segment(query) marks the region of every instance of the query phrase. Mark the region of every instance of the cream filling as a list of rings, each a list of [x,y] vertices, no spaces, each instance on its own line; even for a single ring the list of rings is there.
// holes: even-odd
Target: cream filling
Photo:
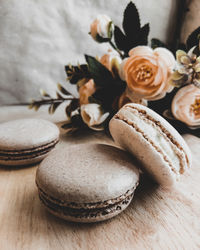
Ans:
[[[140,113],[135,109],[130,108],[129,110],[124,110],[124,113],[128,113],[123,115],[126,117],[126,122],[129,124],[138,127],[141,131],[143,131],[147,138],[149,138],[157,148],[159,148],[163,155],[163,158],[167,159],[168,162],[173,166],[172,170],[178,174],[184,172],[183,166],[185,166],[186,162],[185,155],[184,157],[184,152],[182,151],[173,143],[171,141],[167,136],[168,135],[164,134],[160,127],[152,121],[148,119],[145,115]]]

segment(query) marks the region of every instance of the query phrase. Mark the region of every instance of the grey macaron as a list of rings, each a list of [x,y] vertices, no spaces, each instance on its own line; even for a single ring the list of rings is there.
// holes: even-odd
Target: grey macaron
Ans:
[[[0,165],[11,165],[16,166],[27,165],[35,163],[41,161],[54,147],[57,143],[59,139],[59,131],[58,127],[54,124],[46,120],[38,119],[20,119],[7,122],[0,124]]]
[[[38,189],[40,198],[42,202],[49,211],[55,215],[70,221],[81,222],[94,222],[106,220],[120,213],[130,204],[139,181],[139,171],[134,165],[132,157],[125,152],[117,148],[111,146],[99,144],[79,144],[81,145],[70,146],[54,150],[39,166],[36,175],[36,182]]]
[[[116,143],[126,150],[130,152],[142,162],[145,170],[159,183],[164,186],[170,186],[176,183],[182,173],[183,174],[191,165],[191,154],[189,149],[183,138],[181,136],[167,121],[154,111],[140,104],[126,104],[112,119],[109,125],[110,131],[113,138]]]

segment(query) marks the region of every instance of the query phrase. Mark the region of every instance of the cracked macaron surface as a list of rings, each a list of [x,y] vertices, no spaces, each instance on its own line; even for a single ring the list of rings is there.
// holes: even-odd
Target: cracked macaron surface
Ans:
[[[22,165],[26,165],[35,163],[43,159],[55,146],[58,142],[59,138],[59,130],[56,125],[48,121],[40,119],[20,119],[7,122],[0,124],[0,165],[15,165],[17,166]]]
[[[101,144],[81,144],[57,149],[42,162],[38,168],[36,175],[36,183],[38,188],[39,196],[42,202],[49,211],[55,215],[70,221],[83,222],[93,222],[105,220],[117,215],[125,209],[130,204],[139,181],[139,170],[135,167],[134,162],[131,156],[125,152],[115,147]]]
[[[112,119],[109,126],[112,137],[116,143],[131,153],[143,163],[143,168],[153,176],[156,181],[164,186],[169,186],[174,184],[179,178],[191,165],[191,154],[189,149],[183,138],[181,136],[166,120],[152,110],[139,104],[126,104]]]

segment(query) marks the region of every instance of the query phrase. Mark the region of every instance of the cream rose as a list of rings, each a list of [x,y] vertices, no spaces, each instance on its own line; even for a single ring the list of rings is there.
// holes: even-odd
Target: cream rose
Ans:
[[[105,54],[100,58],[100,62],[110,71],[111,71],[113,75],[119,74],[120,65],[122,61],[122,60],[118,53],[114,52],[116,51],[109,50],[107,54]]]
[[[172,53],[168,50],[164,48],[157,48],[154,50],[147,46],[138,46],[129,51],[129,58],[124,60],[126,61],[122,63],[123,71],[121,74],[127,83],[129,89],[142,98],[149,100],[157,100],[162,98],[169,92],[173,89],[173,86],[169,84],[169,78],[175,66],[175,59]]]
[[[95,84],[93,80],[94,79],[90,79],[89,81],[79,88],[79,97],[80,105],[87,104],[89,103],[88,97],[89,98],[96,90]]]
[[[103,130],[103,128],[101,125],[107,118],[109,115],[109,113],[103,113],[102,109],[100,105],[95,103],[91,103],[89,104],[81,105],[81,115],[83,120],[88,126],[89,127],[94,130]]]
[[[97,17],[92,23],[90,27],[90,33],[93,39],[98,42],[104,42],[110,39],[111,39],[113,30],[113,24],[111,18],[106,15],[98,15]]]
[[[189,126],[193,127],[194,126],[200,126],[200,88],[197,87],[191,84],[180,89],[176,94],[173,99],[171,107],[172,112],[175,118],[183,122]]]

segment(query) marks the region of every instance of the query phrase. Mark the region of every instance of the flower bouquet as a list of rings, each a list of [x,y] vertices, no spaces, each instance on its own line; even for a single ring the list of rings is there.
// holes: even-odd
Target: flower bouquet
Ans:
[[[49,104],[49,113],[54,113],[61,103],[66,102],[66,113],[67,117],[66,122],[62,127],[71,132],[88,127],[94,130],[102,130],[107,128],[109,121],[118,110],[125,104],[130,102],[139,103],[147,106],[163,116],[181,133],[188,132],[200,136],[200,93],[200,27],[191,33],[187,40],[186,44],[178,44],[175,50],[167,46],[157,39],[152,39],[151,46],[148,47],[149,23],[141,27],[139,13],[134,3],[130,2],[125,9],[122,24],[123,30],[116,26],[108,16],[104,15],[100,15],[92,22],[89,33],[94,40],[99,43],[109,43],[111,48],[107,53],[99,57],[85,55],[86,64],[73,65],[69,64],[65,68],[67,79],[72,85],[76,85],[79,96],[78,98],[72,95],[68,89],[62,85],[58,84],[57,98],[53,98],[42,89],[42,100],[35,100],[29,105],[36,110],[42,105]]]

